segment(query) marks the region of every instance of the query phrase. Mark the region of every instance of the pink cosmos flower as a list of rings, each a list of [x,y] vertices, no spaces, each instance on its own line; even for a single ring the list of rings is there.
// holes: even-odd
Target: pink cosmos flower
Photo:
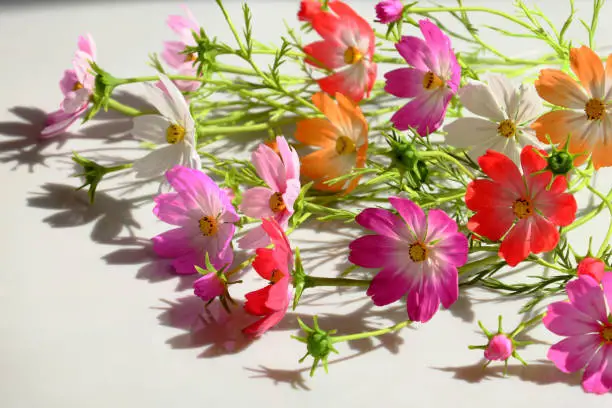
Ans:
[[[492,337],[487,346],[484,352],[484,355],[486,359],[491,361],[496,360],[501,361],[505,361],[509,359],[513,352],[514,348],[512,341],[507,335],[501,333]]]
[[[208,273],[193,283],[194,294],[199,297],[206,302],[213,300],[215,298],[224,294],[226,289],[225,285],[217,275],[216,273]]]
[[[172,264],[177,274],[190,274],[197,273],[194,264],[204,268],[207,253],[211,263],[217,270],[232,262],[233,256],[231,241],[235,231],[234,223],[238,221],[239,217],[226,194],[218,187],[216,183],[200,170],[180,166],[176,166],[166,172],[166,177],[169,183],[176,192],[158,195],[155,199],[154,213],[160,220],[178,227],[152,238],[154,251],[161,257],[174,259]]]
[[[397,21],[402,18],[403,6],[401,0],[383,0],[378,3],[375,7],[376,15],[379,20],[376,21],[384,24],[388,24]]]
[[[447,309],[458,299],[458,273],[457,268],[467,262],[468,246],[467,238],[459,232],[457,225],[447,214],[440,210],[430,210],[426,215],[420,207],[408,199],[390,196],[389,201],[399,214],[399,218],[387,209],[369,208],[362,211],[356,218],[357,223],[375,233],[358,238],[350,244],[349,262],[367,268],[383,268],[374,278],[367,292],[372,299],[375,305],[382,306],[397,301],[407,293],[407,309],[409,318],[414,321],[426,322],[431,319],[437,310],[440,303]]]
[[[200,26],[187,6],[181,5],[187,17],[176,15],[170,15],[167,20],[167,24],[179,37],[180,41],[168,41],[164,42],[164,50],[162,53],[162,57],[167,64],[178,71],[178,75],[191,76],[197,76],[197,69],[194,65],[197,56],[192,54],[187,55],[182,53],[187,46],[195,46],[196,43],[193,37],[193,32],[199,33]],[[192,81],[176,80],[175,83],[178,88],[185,92],[196,91],[201,84],[199,81]]]
[[[396,48],[400,54],[412,68],[401,68],[385,73],[386,84],[385,91],[395,96],[413,99],[392,116],[391,121],[398,130],[416,129],[419,135],[425,136],[437,130],[443,122],[448,104],[453,96],[457,93],[461,75],[461,70],[451,46],[450,39],[434,24],[427,20],[420,20],[419,25],[425,41],[417,37],[405,36],[396,44]]]
[[[566,289],[570,301],[561,301],[550,304],[543,320],[544,325],[552,332],[558,335],[568,337],[553,345],[549,350],[547,356],[560,370],[566,373],[572,373],[585,368],[582,380],[583,389],[590,393],[603,394],[612,390],[612,312],[612,274],[606,274],[602,280],[603,288],[593,279],[589,276],[583,276],[568,283]]]
[[[305,61],[311,65],[333,71],[333,74],[322,78],[317,81],[323,91],[331,95],[340,93],[356,102],[361,101],[365,95],[369,95],[376,78],[377,66],[373,59],[375,48],[375,36],[371,26],[349,6],[341,1],[329,1],[327,10],[321,10],[321,6],[314,2],[302,1],[299,18],[310,22],[314,30],[324,39],[304,46]]]
[[[266,183],[269,187],[255,187],[248,190],[244,193],[240,209],[247,216],[260,219],[272,217],[283,229],[287,228],[289,219],[293,213],[294,202],[299,195],[301,186],[299,178],[300,172],[300,165],[299,158],[295,150],[290,148],[285,138],[278,135],[276,139],[278,154],[265,143],[260,144],[258,148],[252,154],[252,161],[258,174]],[[239,242],[240,247],[244,249],[251,249],[264,247],[268,245],[270,241],[263,228],[259,226],[249,231]]]
[[[59,84],[64,98],[59,109],[49,114],[46,119],[45,126],[41,133],[41,138],[48,138],[62,134],[87,110],[90,98],[95,86],[95,77],[90,70],[90,61],[95,61],[96,57],[96,49],[95,44],[91,35],[87,34],[84,36],[79,36],[78,41],[78,48],[72,61],[73,69],[66,70]]]
[[[586,257],[579,262],[577,266],[577,275],[580,276],[587,275],[595,279],[598,283],[601,282],[605,272],[605,266],[604,262],[600,259],[591,257]]]
[[[244,306],[246,313],[264,317],[242,330],[246,335],[259,336],[280,322],[285,315],[292,297],[291,278],[291,272],[293,268],[293,255],[288,239],[280,225],[274,219],[263,219],[262,227],[274,245],[274,249],[266,248],[260,248],[256,250],[256,257],[253,263],[253,267],[260,276],[270,282],[266,287],[246,294],[247,301]]]

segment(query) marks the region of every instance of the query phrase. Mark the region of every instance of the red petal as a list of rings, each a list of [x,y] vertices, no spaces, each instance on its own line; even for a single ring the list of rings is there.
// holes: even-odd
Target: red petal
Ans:
[[[345,3],[339,1],[335,2],[330,2],[329,6],[340,18],[341,24],[345,25],[345,29],[349,29],[352,31],[353,27],[357,27],[358,33],[358,37],[369,37],[369,45],[368,56],[372,56],[374,52],[375,42],[375,36],[372,28],[366,20],[364,19]]]
[[[521,163],[524,175],[527,175],[540,170],[544,169],[547,165],[547,161],[543,156],[548,156],[545,152],[530,145],[523,147],[521,154]]]
[[[254,315],[259,316],[265,315],[273,312],[266,305],[272,285],[268,285],[261,289],[245,294],[246,300],[244,307],[245,311],[250,314]]]
[[[285,276],[277,282],[272,285],[269,292],[265,303],[265,307],[273,311],[279,311],[288,309],[289,303],[288,291],[289,289],[289,277]]]
[[[253,267],[258,274],[263,278],[269,281],[272,280],[272,272],[277,269],[276,261],[273,255],[273,250],[269,248],[260,248],[256,250],[256,257],[252,264]]]
[[[489,149],[486,154],[480,157],[478,161],[483,171],[492,179],[500,184],[504,188],[519,196],[525,195],[525,188],[523,179],[516,165],[508,157],[501,153]]]
[[[519,197],[514,197],[505,190],[497,183],[490,180],[482,179],[478,179],[469,183],[469,184],[466,190],[465,201],[468,208],[474,211],[478,211],[484,209],[491,209],[503,207],[511,208],[512,203]]]
[[[354,82],[351,76],[347,75],[348,69],[343,71],[335,73],[326,77],[322,78],[317,81],[322,90],[328,94],[333,95],[340,93],[351,99],[355,102],[360,102],[364,97],[365,91],[369,84],[365,83],[359,84]]]
[[[469,219],[467,224],[467,228],[472,231],[491,240],[496,241],[498,240],[510,229],[515,218],[512,210],[504,211],[492,209],[486,209],[478,212]]]
[[[509,266],[515,266],[529,256],[530,238],[530,234],[531,230],[529,222],[524,219],[519,221],[510,231],[500,246],[499,255],[506,260]]]
[[[305,46],[303,50],[308,57],[304,60],[310,64],[322,68],[330,70],[342,67],[342,66],[346,65],[343,58],[342,50],[339,49],[338,44],[331,41],[324,41],[326,40],[312,43]]]
[[[281,311],[272,313],[259,320],[245,328],[242,331],[244,334],[252,336],[259,336],[266,332],[280,322],[286,313],[286,311]]]
[[[530,248],[532,253],[538,253],[551,251],[557,246],[559,239],[559,232],[555,225],[543,217],[536,215],[530,219],[531,225]]]
[[[298,14],[298,20],[301,21],[311,22],[314,16],[319,13],[322,13],[322,5],[319,0],[302,0],[300,6]]]

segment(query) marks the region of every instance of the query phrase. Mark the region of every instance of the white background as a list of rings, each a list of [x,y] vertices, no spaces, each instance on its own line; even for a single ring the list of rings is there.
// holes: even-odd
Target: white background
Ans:
[[[612,395],[598,397],[582,393],[579,374],[564,375],[545,359],[546,349],[557,339],[540,327],[528,333],[537,343],[520,353],[531,364],[526,368],[512,360],[506,379],[497,363],[482,371],[481,351],[469,351],[466,346],[485,342],[476,325],[478,318],[493,330],[498,314],[504,314],[507,329],[511,329],[523,318],[516,313],[525,300],[505,301],[478,290],[465,291],[450,311],[440,311],[430,323],[377,339],[340,344],[327,375],[320,369],[312,380],[308,375],[309,363],[298,363],[306,348],[288,336],[298,333],[295,313],[289,312],[280,326],[254,343],[245,343],[237,333],[252,320],[238,310],[225,326],[213,306],[204,324],[202,304],[190,294],[191,279],[171,276],[165,263],[155,259],[148,245],[150,237],[169,228],[154,218],[152,201],[138,199],[155,191],[154,185],[130,192],[114,190],[99,194],[95,206],[88,205],[85,193],[72,191],[78,186],[69,157],[71,150],[87,150],[88,157],[139,157],[129,136],[130,120],[106,115],[69,136],[41,144],[36,139],[46,112],[56,108],[61,98],[58,83],[64,69],[68,69],[78,35],[89,31],[97,43],[99,65],[117,77],[149,75],[154,71],[146,65],[148,52],[162,52],[162,41],[177,38],[165,25],[166,15],[181,13],[177,2],[43,2],[0,4],[0,185],[2,189],[0,224],[0,407],[131,407],[206,406],[359,407],[388,405],[405,407],[551,405],[562,407],[601,407],[612,402]],[[324,290],[311,290],[297,311],[310,325],[312,314],[319,314],[322,327],[346,334],[389,325],[407,318],[402,303],[380,309],[350,290],[335,296]],[[292,236],[293,244],[305,249],[309,272],[332,277],[346,265],[346,246],[357,232],[343,229],[332,232],[305,230]],[[277,43],[284,32],[283,18],[296,28],[297,1],[252,1],[256,39]],[[187,2],[208,33],[233,41],[213,0]],[[531,57],[541,54],[541,45],[486,36],[501,50],[512,55]],[[588,235],[594,235],[597,246],[609,222],[606,214],[573,238],[577,248],[584,251]],[[537,2],[553,21],[561,23],[568,11],[565,1],[549,0]],[[609,5],[602,13],[599,39],[604,46],[612,31],[608,23],[612,10]],[[235,297],[265,283],[249,270]],[[375,1],[349,2],[372,22]],[[466,0],[466,5],[482,5],[509,9],[511,1],[483,2]],[[241,17],[240,2],[225,2],[238,24]],[[577,1],[580,15],[588,18],[591,1]],[[587,38],[577,25],[571,33],[579,44]],[[482,16],[474,21],[504,24]]]

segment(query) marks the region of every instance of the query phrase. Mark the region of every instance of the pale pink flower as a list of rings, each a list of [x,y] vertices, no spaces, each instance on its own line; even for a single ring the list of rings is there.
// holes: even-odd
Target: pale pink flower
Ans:
[[[176,192],[158,195],[155,199],[154,213],[160,220],[179,227],[163,233],[153,238],[153,250],[161,257],[174,259],[172,265],[178,274],[192,274],[197,272],[194,265],[204,268],[207,253],[212,266],[217,270],[231,263],[233,259],[233,251],[231,243],[235,230],[235,223],[240,219],[227,196],[216,183],[200,170],[180,166],[176,166],[166,172],[166,178]]]
[[[399,217],[390,211],[378,208],[366,208],[356,218],[357,223],[375,233],[358,238],[350,244],[349,261],[364,268],[382,268],[372,281],[367,292],[377,306],[387,305],[407,295],[407,309],[409,318],[414,321],[425,322],[431,319],[438,309],[440,303],[447,309],[458,299],[458,268],[467,262],[468,244],[466,236],[459,232],[457,225],[445,212],[437,209],[431,210],[426,214],[418,205],[406,198],[390,197],[389,201],[399,214]]]
[[[411,36],[405,36],[396,44],[396,48],[400,54],[412,68],[401,68],[393,70],[385,74],[386,83],[385,91],[397,97],[413,99],[394,114],[391,119],[395,127],[399,130],[415,129],[420,136],[425,136],[437,130],[443,122],[447,107],[451,99],[457,92],[461,76],[461,69],[451,46],[450,39],[434,24],[428,20],[420,20],[419,25],[425,40]]]
[[[226,285],[219,277],[216,273],[212,272],[208,273],[197,280],[193,284],[194,294],[199,297],[206,302],[213,300],[215,298],[224,294],[226,289]]]
[[[484,352],[484,355],[487,360],[494,361],[492,360],[504,361],[511,357],[514,350],[514,346],[512,340],[505,334],[501,333],[492,337],[489,342]]]
[[[276,139],[278,154],[263,142],[252,154],[252,161],[258,174],[269,187],[254,187],[245,192],[239,209],[249,217],[261,219],[266,218],[273,218],[283,229],[287,228],[289,219],[294,211],[293,207],[296,199],[299,195],[301,186],[299,178],[300,170],[300,162],[296,151],[290,147],[284,137],[278,136]],[[270,241],[268,236],[260,225],[247,233],[244,237],[239,240],[239,246],[244,249],[251,249],[265,247]]]
[[[187,46],[195,46],[196,42],[193,36],[193,32],[199,33],[200,26],[191,12],[186,5],[181,5],[186,15],[187,16],[175,15],[170,15],[167,20],[167,24],[179,37],[179,41],[168,41],[164,42],[164,50],[162,53],[162,57],[167,64],[178,71],[178,75],[191,76],[197,76],[197,68],[194,63],[196,56],[192,54],[184,54],[183,52]],[[182,91],[188,92],[197,90],[202,83],[198,81],[194,81],[174,80],[176,86]]]
[[[549,350],[547,356],[562,372],[571,373],[584,369],[582,380],[582,385],[585,392],[600,394],[608,393],[612,388],[612,316],[610,312],[612,307],[612,274],[605,274],[602,280],[603,288],[590,276],[582,276],[570,282],[565,286],[570,301],[561,301],[550,304],[543,320],[544,325],[553,333],[568,337],[553,345]]]
[[[95,77],[90,69],[90,62],[95,61],[96,57],[96,48],[92,36],[88,34],[78,38],[77,50],[72,61],[73,69],[66,70],[59,84],[64,98],[59,109],[49,114],[46,119],[45,126],[40,135],[43,138],[48,138],[62,134],[87,110],[90,101],[90,97],[94,90],[95,86]]]

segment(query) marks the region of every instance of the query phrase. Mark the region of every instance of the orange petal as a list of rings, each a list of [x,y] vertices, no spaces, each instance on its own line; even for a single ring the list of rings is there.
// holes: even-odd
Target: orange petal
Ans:
[[[597,124],[599,127],[599,137],[592,149],[592,158],[593,164],[596,170],[602,167],[608,167],[612,166],[612,118],[607,114],[602,121]]]
[[[570,108],[583,109],[589,98],[584,89],[573,79],[567,74],[559,70],[551,69],[542,69],[539,77],[535,82],[535,86],[540,97],[552,104]]]
[[[537,138],[544,143],[548,143],[546,136],[547,134],[553,143],[560,143],[564,144],[567,139],[569,134],[571,133],[572,142],[580,140],[586,137],[583,133],[588,121],[585,113],[568,110],[558,110],[544,114],[534,122],[531,126],[536,132]]]
[[[312,186],[316,189],[326,191],[341,191],[346,184],[346,180],[329,185],[323,182],[346,174],[351,171],[354,164],[348,161],[349,157],[338,156],[334,149],[321,149],[302,158],[301,165],[302,175],[317,182]]]
[[[609,101],[612,96],[611,89],[612,91],[612,54],[610,54],[607,59],[606,63],[605,72],[607,88],[607,93],[609,93],[605,96],[605,100]]]
[[[357,169],[365,167],[367,148],[367,142],[358,150],[357,155],[357,161],[355,167],[353,167]],[[347,194],[353,191],[357,186],[362,176],[356,176],[351,180],[344,193]]]
[[[350,121],[350,130],[346,129],[347,136],[352,136],[353,140],[358,144],[362,143],[364,137],[367,141],[368,124],[359,106],[350,99],[339,93],[336,94],[336,99],[341,110]]]
[[[577,75],[582,85],[590,94],[594,98],[601,99],[604,95],[604,68],[602,63],[597,54],[588,47],[586,45],[579,48],[570,48],[570,62],[572,71]]]
[[[322,118],[314,118],[310,119],[305,119],[298,122],[296,126],[295,138],[299,141],[307,145],[311,145],[323,147],[333,147],[338,136],[336,128],[326,119]]]
[[[351,119],[343,109],[341,109],[337,102],[332,99],[328,94],[320,92],[313,95],[312,100],[315,105],[329,120],[336,127],[343,133],[350,129]]]

